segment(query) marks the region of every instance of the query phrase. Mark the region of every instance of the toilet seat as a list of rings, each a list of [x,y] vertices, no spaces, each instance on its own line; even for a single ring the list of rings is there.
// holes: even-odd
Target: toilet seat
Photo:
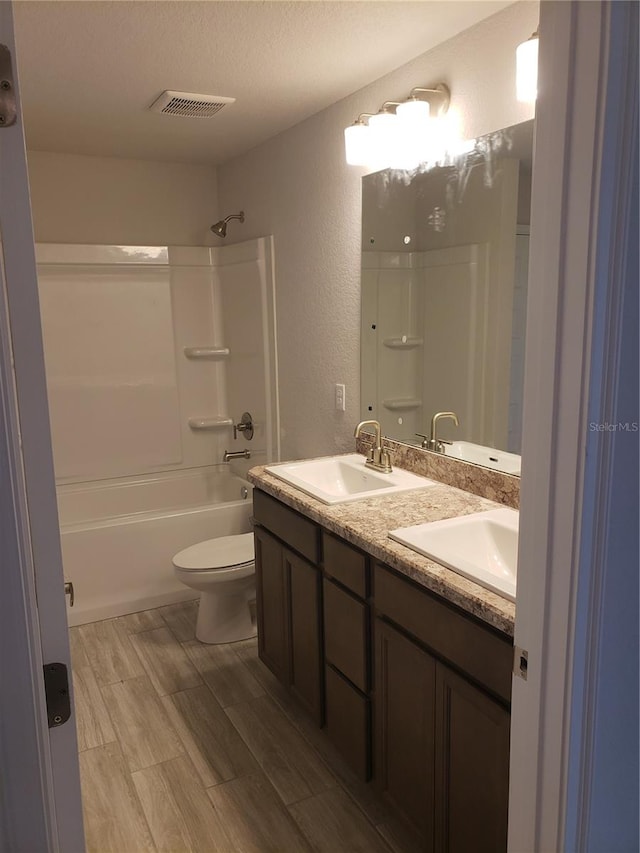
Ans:
[[[173,565],[178,569],[190,572],[213,572],[245,567],[254,563],[254,540],[252,532],[206,540],[191,546],[177,553],[173,558]]]
[[[195,638],[204,643],[228,643],[247,639],[256,635],[256,626],[251,604],[255,601],[255,566],[253,533],[247,533],[216,538],[197,543],[177,553],[173,558],[174,572],[178,579],[189,588],[200,592]]]

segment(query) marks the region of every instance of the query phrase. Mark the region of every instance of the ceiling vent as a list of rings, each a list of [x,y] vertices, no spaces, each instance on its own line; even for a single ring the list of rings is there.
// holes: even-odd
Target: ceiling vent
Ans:
[[[228,97],[172,91],[166,90],[150,105],[149,109],[163,114],[197,118],[210,118],[221,110],[225,105],[234,103],[236,99]]]

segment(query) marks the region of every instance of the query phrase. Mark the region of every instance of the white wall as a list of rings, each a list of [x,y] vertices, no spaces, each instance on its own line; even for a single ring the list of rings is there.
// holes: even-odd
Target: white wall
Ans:
[[[28,162],[31,197],[36,242],[51,243],[145,245],[213,245],[215,238],[208,229],[219,217],[217,201],[216,169],[208,166],[29,151]]]
[[[384,100],[396,100],[407,95],[412,87],[445,81],[452,90],[452,108],[459,112],[463,137],[473,137],[532,118],[533,108],[515,101],[515,47],[537,28],[538,2],[519,2],[262,145],[218,168],[220,211],[245,210],[246,222],[236,239],[274,234],[275,248],[280,393],[283,459],[353,449],[353,429],[359,417],[360,235],[360,180],[364,170],[345,165],[342,130],[362,112],[375,112]],[[347,383],[347,412],[334,412],[333,384],[337,382]]]

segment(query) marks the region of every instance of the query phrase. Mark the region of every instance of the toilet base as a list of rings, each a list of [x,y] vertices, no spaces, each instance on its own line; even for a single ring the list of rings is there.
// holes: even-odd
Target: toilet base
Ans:
[[[220,644],[236,642],[254,637],[257,633],[257,627],[252,618],[251,602],[256,594],[250,590],[244,590],[236,594],[227,594],[221,595],[216,592],[201,592],[196,627],[196,638],[201,642],[208,644]]]

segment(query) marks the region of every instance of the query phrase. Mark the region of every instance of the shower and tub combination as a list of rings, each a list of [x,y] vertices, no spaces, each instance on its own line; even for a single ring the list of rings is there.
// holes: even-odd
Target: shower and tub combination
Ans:
[[[198,597],[199,583],[184,584],[172,562],[181,552],[207,540],[231,537],[249,543],[252,486],[242,477],[249,467],[279,458],[279,440],[272,238],[216,247],[147,247],[38,244],[36,251],[64,571],[75,591],[75,606],[68,611],[70,626]],[[225,551],[225,559],[239,560],[246,573],[244,553]],[[250,411],[254,436],[249,442],[245,416]]]

